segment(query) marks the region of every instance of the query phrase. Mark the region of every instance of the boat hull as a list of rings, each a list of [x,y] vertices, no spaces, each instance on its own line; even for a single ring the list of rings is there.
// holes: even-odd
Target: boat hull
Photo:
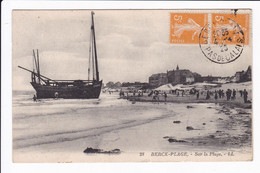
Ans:
[[[43,85],[31,82],[31,84],[35,90],[36,92],[36,96],[38,99],[45,98],[55,98],[74,99],[92,99],[99,98],[99,97],[101,90],[102,85],[102,81],[98,81],[93,84],[89,85],[79,86],[57,86]]]

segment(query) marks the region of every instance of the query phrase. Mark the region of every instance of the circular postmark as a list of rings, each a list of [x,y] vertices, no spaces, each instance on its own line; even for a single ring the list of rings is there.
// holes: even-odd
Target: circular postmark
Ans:
[[[202,52],[210,61],[220,64],[225,64],[234,61],[242,54],[245,40],[243,31],[242,30],[240,26],[233,20],[228,18],[228,19],[222,21],[218,23],[212,21],[212,25],[208,24],[202,28],[202,29],[199,35],[199,45]]]

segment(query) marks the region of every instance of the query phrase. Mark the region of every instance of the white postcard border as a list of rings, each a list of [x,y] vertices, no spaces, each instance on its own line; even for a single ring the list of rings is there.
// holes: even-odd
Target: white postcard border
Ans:
[[[258,67],[260,54],[257,50],[260,43],[260,30],[260,20],[258,19],[260,16],[260,2],[206,2],[202,1],[198,2],[188,2],[184,1],[174,2],[151,2],[143,1],[133,2],[127,1],[123,2],[117,1],[112,2],[104,1],[89,2],[77,1],[78,2],[60,1],[55,2],[47,1],[40,1],[36,2],[26,1],[4,1],[2,4],[2,26],[1,30],[2,40],[2,48],[1,55],[2,59],[1,68],[2,75],[1,90],[1,108],[1,144],[2,172],[14,173],[19,172],[35,172],[39,173],[52,172],[102,172],[106,171],[113,172],[132,172],[136,171],[141,172],[145,171],[154,172],[195,172],[245,172],[259,170],[259,151],[260,141],[258,137],[260,129],[259,125],[260,121],[259,112],[259,99],[257,99],[260,95],[259,87],[260,89],[260,80],[259,82],[260,70]],[[11,13],[12,9],[188,9],[214,9],[247,8],[251,8],[253,11],[253,81],[253,133],[254,143],[253,148],[254,150],[252,162],[229,162],[225,163],[221,162],[218,163],[214,162],[207,163],[203,162],[189,162],[182,163],[178,162],[172,163],[84,163],[62,164],[32,164],[12,163],[12,89],[12,64],[11,66],[12,59],[11,22]]]

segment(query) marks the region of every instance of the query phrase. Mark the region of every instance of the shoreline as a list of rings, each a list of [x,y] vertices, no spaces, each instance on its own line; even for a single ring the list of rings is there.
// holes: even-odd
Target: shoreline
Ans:
[[[174,99],[172,98],[168,99],[167,97],[166,101],[162,99],[158,100],[152,100],[152,98],[151,97],[143,96],[139,97],[129,96],[127,97],[125,96],[118,99],[125,99],[134,103],[137,102],[142,102],[161,103],[173,103],[182,104],[195,103],[193,104],[199,103],[197,104],[204,103],[213,103],[218,104],[221,106],[227,106],[231,108],[237,107],[238,108],[248,109],[252,109],[252,103],[244,103],[240,101],[234,100],[230,100],[228,101],[223,99],[219,100],[215,100],[211,99],[210,100],[202,99],[197,99],[199,100],[192,98],[190,100],[190,97],[178,97],[184,99]]]
[[[212,109],[216,110],[219,117],[216,121],[220,121],[217,123],[218,129],[214,133],[210,133],[206,136],[195,136],[188,138],[184,137],[184,138],[179,139],[168,137],[167,140],[171,143],[181,143],[185,146],[218,147],[217,148],[225,146],[225,147],[229,146],[233,149],[237,149],[243,146],[246,146],[252,149],[252,134],[251,136],[252,117],[251,113],[246,113],[250,110],[252,110],[252,103],[244,103],[241,99],[233,100],[217,99],[219,100],[211,99],[208,100],[204,99],[195,99],[191,97],[183,96],[185,97],[178,97],[175,100],[174,97],[168,99],[167,97],[166,101],[161,98],[161,100],[152,100],[152,98],[147,96],[140,97],[136,97],[130,96],[132,97],[125,98],[133,103],[138,102],[164,103],[189,104],[198,104],[202,103],[218,105],[221,108],[206,107],[209,109],[214,108]],[[235,125],[236,127],[238,122],[240,128],[245,128],[241,134],[231,134]],[[185,105],[187,109],[193,109],[194,107],[189,105]],[[224,117],[220,117],[223,113]],[[237,113],[232,113],[234,111]],[[184,142],[181,141],[184,140]]]

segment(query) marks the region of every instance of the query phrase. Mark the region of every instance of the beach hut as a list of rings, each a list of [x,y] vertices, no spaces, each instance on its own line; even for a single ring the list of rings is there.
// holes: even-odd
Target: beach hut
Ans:
[[[174,87],[170,84],[167,84],[163,85],[153,90],[161,92],[172,93],[172,92],[174,89]]]
[[[220,84],[216,84],[203,82],[204,83],[196,83],[192,85],[195,89],[200,90],[206,90],[214,88],[218,86]]]

